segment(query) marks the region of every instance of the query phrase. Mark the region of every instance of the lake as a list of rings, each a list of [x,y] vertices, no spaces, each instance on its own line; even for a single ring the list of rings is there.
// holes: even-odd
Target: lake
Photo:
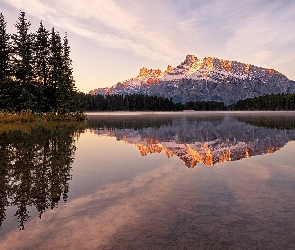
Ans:
[[[0,124],[0,249],[295,249],[295,112],[185,112],[176,113],[169,112],[141,113],[114,112],[110,113],[88,113],[88,123]]]

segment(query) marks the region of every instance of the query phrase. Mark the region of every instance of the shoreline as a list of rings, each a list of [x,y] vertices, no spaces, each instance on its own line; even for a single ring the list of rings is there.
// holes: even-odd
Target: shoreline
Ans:
[[[66,122],[83,121],[87,120],[87,115],[83,112],[76,112],[63,114],[49,113],[34,113],[30,110],[24,110],[20,112],[17,112],[0,111],[0,123],[4,124],[7,123],[20,123],[41,122],[53,122],[64,121]]]
[[[84,113],[88,116],[122,116],[127,115],[125,116],[146,115],[183,115],[187,114],[192,115],[218,114],[223,115],[231,114],[238,115],[260,115],[264,116],[275,115],[294,115],[295,117],[295,111],[284,111],[286,110],[278,111],[262,111],[264,110],[258,111],[199,111],[189,110],[185,110],[183,111],[94,111],[86,112]]]

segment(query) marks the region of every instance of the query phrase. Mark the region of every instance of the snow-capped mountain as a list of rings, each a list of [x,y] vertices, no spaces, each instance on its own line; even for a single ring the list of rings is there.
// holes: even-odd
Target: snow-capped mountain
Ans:
[[[172,97],[174,101],[178,102],[197,101],[206,101],[210,100],[217,101],[222,101],[226,104],[230,104],[242,99],[268,94],[295,92],[295,82],[290,80],[284,75],[273,69],[268,69],[238,62],[210,57],[206,57],[203,59],[199,59],[193,55],[187,55],[184,61],[179,65],[175,67],[168,65],[166,70],[162,71],[158,69],[150,69],[144,68],[140,69],[139,75],[126,81],[120,82],[110,88],[101,88],[90,91],[92,95],[101,94],[116,94],[123,95],[136,93],[166,97]]]

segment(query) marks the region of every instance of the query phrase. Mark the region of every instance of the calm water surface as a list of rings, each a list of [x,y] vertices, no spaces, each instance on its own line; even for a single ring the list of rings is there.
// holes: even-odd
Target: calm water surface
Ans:
[[[0,249],[295,249],[295,112],[220,113],[190,112],[170,113],[122,113],[91,114],[87,123],[34,125],[0,125]]]

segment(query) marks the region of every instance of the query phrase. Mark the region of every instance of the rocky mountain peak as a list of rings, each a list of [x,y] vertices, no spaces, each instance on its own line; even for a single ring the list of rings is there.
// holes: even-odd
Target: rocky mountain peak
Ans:
[[[141,68],[139,74],[134,78],[118,83],[110,88],[102,88],[89,92],[92,94],[117,94],[122,95],[139,93],[141,94],[161,96],[171,98],[175,101],[183,102],[190,101],[222,101],[226,104],[234,103],[239,100],[267,94],[286,93],[295,92],[295,83],[282,74],[275,70],[259,67],[249,64],[241,63],[236,61],[220,59],[213,57],[207,57],[200,59],[193,55],[187,55],[184,61],[175,67],[168,65],[165,71],[158,69]]]
[[[164,73],[164,75],[168,73],[174,69],[172,66],[168,65]]]
[[[187,55],[185,59],[182,63],[183,64],[192,64],[198,60],[198,58],[193,55]]]
[[[140,73],[139,74],[136,78],[137,79],[141,79],[149,76],[152,77],[159,77],[162,73],[163,72],[159,69],[148,69],[144,67],[140,69]]]

